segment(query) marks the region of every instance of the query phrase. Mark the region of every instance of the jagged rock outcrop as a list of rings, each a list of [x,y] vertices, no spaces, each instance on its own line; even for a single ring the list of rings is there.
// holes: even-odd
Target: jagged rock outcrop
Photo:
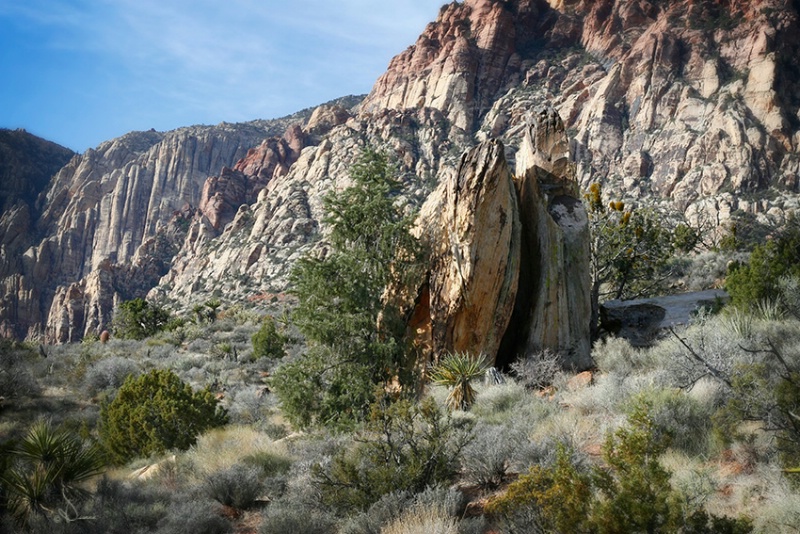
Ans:
[[[257,197],[259,192],[274,179],[286,175],[290,167],[297,159],[306,142],[306,135],[298,125],[293,125],[283,137],[273,137],[265,140],[256,148],[250,149],[245,157],[237,162],[233,169],[225,167],[219,175],[210,177],[205,181],[199,204],[199,211],[207,218],[213,230],[220,230],[234,218],[240,206],[251,203]]]
[[[591,344],[590,239],[588,217],[575,180],[575,167],[568,157],[569,141],[561,118],[553,108],[543,107],[532,112],[517,159],[515,183],[519,201],[522,230],[519,292],[509,330],[502,348],[503,365],[516,359],[548,349],[559,354],[565,366],[581,370],[592,367],[590,355]]]
[[[5,275],[3,300],[10,303],[0,320],[0,331],[16,337],[41,337],[44,333],[61,332],[57,337],[46,336],[47,341],[69,341],[79,339],[92,324],[105,328],[112,310],[107,308],[92,314],[84,313],[87,307],[99,310],[94,304],[111,302],[115,295],[98,295],[89,306],[77,296],[95,288],[104,294],[111,285],[93,283],[88,277],[111,264],[120,266],[164,262],[164,258],[150,258],[137,252],[162,231],[170,220],[186,205],[198,205],[201,188],[207,176],[235,163],[267,133],[266,128],[255,125],[223,126],[187,128],[166,134],[153,131],[132,133],[75,157],[54,176],[47,191],[40,196],[41,213],[33,230],[46,237],[29,248],[17,259],[7,259],[8,264],[0,270]],[[116,277],[115,291],[127,298],[144,295],[165,271],[147,277],[147,286],[136,287],[136,277]]]
[[[477,140],[492,138],[503,140],[513,161],[528,109],[552,101],[570,129],[574,130],[572,151],[579,183],[585,187],[592,181],[605,182],[615,196],[636,199],[665,199],[693,219],[704,218],[721,225],[738,209],[757,217],[760,222],[781,223],[787,211],[797,207],[800,138],[798,134],[800,97],[793,88],[800,73],[793,60],[800,52],[800,30],[796,3],[789,0],[732,1],[688,0],[665,2],[642,0],[549,0],[468,0],[444,5],[436,22],[430,24],[414,45],[394,59],[364,103],[364,109],[432,107],[441,110],[459,130],[478,131]],[[770,188],[768,202],[743,200],[741,193],[757,194]]]
[[[427,287],[422,290],[427,296],[419,304],[428,307],[426,323],[415,325],[430,334],[430,340],[422,341],[436,357],[445,351],[487,355],[491,360],[495,357],[509,322],[517,293],[520,265],[520,223],[517,199],[511,173],[507,165],[502,144],[495,141],[487,141],[464,154],[456,171],[445,178],[423,207],[417,226],[424,232],[422,239],[429,244],[431,256]],[[425,311],[414,310],[413,314],[418,316]]]
[[[121,298],[149,294],[180,310],[214,296],[237,302],[260,301],[286,291],[292,262],[315,247],[324,247],[322,196],[332,188],[347,186],[349,165],[368,142],[395,155],[405,188],[399,200],[410,212],[422,205],[440,181],[457,167],[464,150],[491,139],[502,141],[509,166],[517,168],[516,193],[521,202],[520,261],[553,244],[524,234],[525,225],[558,226],[564,240],[579,242],[580,209],[571,199],[591,182],[602,182],[604,191],[628,203],[667,203],[692,220],[720,226],[744,214],[761,223],[779,223],[798,206],[800,159],[800,96],[795,89],[800,72],[795,60],[800,54],[797,1],[789,0],[673,0],[467,0],[446,4],[412,47],[396,56],[365,99],[351,98],[304,112],[270,127],[266,122],[132,134],[105,144],[67,163],[35,205],[7,210],[0,221],[0,335],[39,338],[47,329],[52,340],[72,339],[96,323],[106,325],[108,314],[91,311],[107,305],[109,287]],[[570,139],[547,135],[523,147],[532,109],[551,103],[562,119]],[[498,353],[519,354],[536,348],[534,337],[573,338],[565,322],[527,338],[504,336]],[[540,279],[521,269],[518,294],[564,284],[557,269]],[[578,185],[563,196],[549,180],[566,173]],[[506,330],[532,330],[533,319],[516,312]],[[89,281],[108,261],[112,266],[113,284]],[[147,254],[153,240],[171,240],[156,260]],[[174,214],[182,212],[180,232],[168,230]],[[71,317],[84,318],[84,327],[67,325]],[[546,345],[582,353],[551,340]]]
[[[170,270],[149,296],[178,303],[181,308],[221,293],[231,300],[254,303],[272,299],[286,290],[289,271],[296,260],[320,244],[321,222],[324,216],[322,197],[332,189],[349,185],[349,168],[367,143],[387,149],[397,157],[404,182],[403,200],[410,209],[420,206],[433,188],[437,174],[455,158],[454,145],[447,132],[439,127],[445,120],[440,112],[430,109],[382,112],[362,117],[346,115],[335,107],[324,106],[315,111],[302,129],[302,136],[310,144],[304,147],[287,174],[274,177],[253,202],[239,207],[232,221],[218,235],[202,217],[193,221],[185,241]]]
[[[589,238],[588,217],[578,197],[573,165],[568,160],[568,142],[562,121],[553,108],[541,108],[533,114],[518,161],[517,177],[512,176],[506,162],[502,143],[488,140],[464,154],[456,172],[446,176],[424,205],[416,227],[432,252],[426,284],[415,293],[419,296],[409,315],[409,333],[426,361],[451,351],[485,354],[494,366],[505,367],[519,357],[549,349],[561,354],[563,366],[582,370],[590,367],[590,319]]]

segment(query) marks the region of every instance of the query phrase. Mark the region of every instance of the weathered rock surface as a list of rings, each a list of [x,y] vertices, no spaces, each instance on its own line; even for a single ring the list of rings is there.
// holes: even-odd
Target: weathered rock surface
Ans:
[[[413,46],[395,57],[364,102],[350,98],[280,121],[130,134],[69,161],[34,205],[7,209],[0,222],[0,335],[64,341],[107,325],[109,302],[149,294],[180,310],[214,295],[230,302],[258,301],[285,292],[292,262],[315,247],[325,247],[321,197],[332,188],[348,185],[348,166],[368,142],[397,157],[405,189],[399,201],[411,211],[422,205],[439,182],[454,173],[464,150],[494,138],[503,143],[508,166],[517,168],[516,194],[521,203],[520,270],[517,295],[546,289],[549,302],[571,300],[561,269],[525,272],[525,258],[557,250],[555,244],[524,227],[558,229],[565,261],[579,252],[581,213],[573,198],[592,181],[603,182],[605,191],[626,202],[664,202],[682,210],[688,218],[723,225],[743,213],[762,223],[779,223],[798,206],[800,159],[800,94],[796,92],[800,46],[796,0],[674,0],[467,0],[446,4]],[[584,349],[559,340],[581,338],[555,306],[530,313],[541,319],[515,312],[506,329],[526,332],[515,337],[503,336],[498,353],[515,354],[545,346],[581,355]],[[523,146],[533,109],[551,103],[562,118],[570,139],[547,134]]]
[[[517,158],[516,182],[523,232],[522,236],[520,290],[512,321],[512,327],[505,341],[504,352],[505,364],[518,357],[548,349],[561,355],[564,366],[580,369],[591,368],[590,347],[590,321],[591,309],[590,280],[589,219],[580,198],[573,164],[569,161],[567,149],[569,142],[561,118],[552,108],[544,107],[532,113],[531,124],[526,130],[523,144]]]
[[[424,205],[417,225],[432,254],[426,285],[417,292],[420,296],[410,314],[409,330],[424,359],[435,359],[447,351],[486,355],[493,365],[505,367],[518,357],[548,349],[560,353],[564,366],[579,369],[590,368],[590,301],[588,217],[578,197],[573,168],[568,159],[568,141],[561,119],[552,108],[541,108],[533,114],[518,161],[517,177],[513,177],[506,163],[502,143],[487,140],[465,154],[456,172],[446,177]]]
[[[95,273],[99,281],[108,264],[123,266],[164,260],[136,254],[163,230],[169,221],[186,205],[198,205],[202,185],[208,176],[237,161],[268,132],[265,128],[254,125],[230,126],[188,128],[165,134],[152,131],[132,133],[75,157],[55,175],[48,189],[40,198],[41,214],[32,230],[46,237],[15,258],[6,258],[0,270],[5,276],[3,300],[8,303],[0,320],[0,332],[17,337],[39,337],[45,332],[60,332],[57,337],[47,337],[47,341],[69,341],[79,339],[92,324],[105,329],[112,309],[98,309],[93,316],[85,313],[86,306],[113,301],[115,294],[106,294],[110,287],[126,298],[144,295],[163,273],[149,277],[144,287],[137,287],[133,279],[119,276],[114,284],[96,282],[86,278]],[[87,293],[89,286],[102,293],[85,306],[78,295]]]
[[[798,125],[799,96],[793,88],[800,73],[794,61],[800,51],[797,5],[789,0],[761,0],[754,2],[611,0],[516,1],[468,0],[446,5],[413,46],[395,58],[364,103],[363,109],[434,107],[445,113],[455,130],[478,131],[477,140],[498,137],[505,142],[511,161],[519,142],[519,129],[523,127],[527,109],[552,101],[573,132],[572,155],[577,164],[577,179],[584,188],[592,181],[606,182],[617,197],[665,199],[695,218],[701,213],[722,224],[739,208],[764,222],[781,223],[787,209],[794,209],[800,167]],[[741,201],[741,194],[769,189],[782,191],[766,205]]]
[[[511,174],[506,163],[502,143],[487,140],[464,155],[456,172],[445,178],[423,208],[418,224],[425,232],[423,239],[431,245],[431,262],[428,281],[428,322],[431,339],[425,341],[436,358],[445,351],[484,354],[494,360],[511,316],[518,288],[521,231],[517,201]]]

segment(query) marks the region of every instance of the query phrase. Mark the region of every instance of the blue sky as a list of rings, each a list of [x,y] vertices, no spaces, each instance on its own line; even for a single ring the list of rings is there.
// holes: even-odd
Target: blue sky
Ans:
[[[280,117],[343,95],[367,93],[393,56],[410,46],[447,0],[49,0],[0,0],[0,127],[21,128],[80,152],[132,130],[167,130],[194,124],[214,124]]]

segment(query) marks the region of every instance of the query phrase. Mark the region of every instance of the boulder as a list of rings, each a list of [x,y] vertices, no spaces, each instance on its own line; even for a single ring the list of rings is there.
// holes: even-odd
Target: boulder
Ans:
[[[561,118],[552,108],[544,107],[534,113],[518,158],[518,175],[515,179],[508,168],[502,144],[495,140],[486,141],[465,153],[456,172],[446,176],[424,205],[417,224],[418,232],[430,248],[431,256],[426,284],[415,292],[417,298],[408,315],[408,331],[425,361],[438,359],[445,352],[463,352],[486,355],[493,366],[506,367],[520,356],[548,349],[560,353],[564,367],[579,369],[590,368],[590,301],[588,217],[575,192],[574,167],[568,162],[568,142]]]

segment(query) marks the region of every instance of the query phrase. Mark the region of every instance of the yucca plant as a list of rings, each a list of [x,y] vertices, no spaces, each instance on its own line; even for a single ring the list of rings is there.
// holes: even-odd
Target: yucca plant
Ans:
[[[438,385],[446,386],[450,391],[446,400],[447,406],[452,410],[459,409],[467,411],[473,404],[477,393],[471,384],[473,380],[484,375],[489,366],[484,355],[474,357],[467,353],[453,353],[446,356],[437,363],[431,367],[429,375],[432,382]]]
[[[8,510],[20,524],[26,524],[33,513],[49,516],[56,515],[62,520],[75,520],[78,515],[75,503],[87,495],[79,484],[101,473],[105,465],[104,457],[100,449],[93,445],[87,446],[77,437],[65,431],[53,429],[47,421],[38,421],[31,427],[23,440],[9,450],[10,465],[0,478],[7,501]]]

